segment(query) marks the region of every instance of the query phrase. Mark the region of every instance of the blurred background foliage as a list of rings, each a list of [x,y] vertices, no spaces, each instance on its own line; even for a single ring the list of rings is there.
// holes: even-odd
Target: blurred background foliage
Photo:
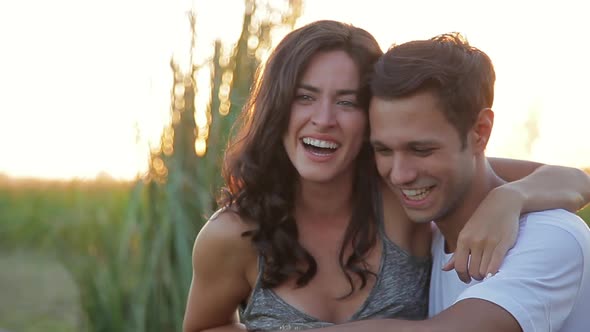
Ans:
[[[292,29],[301,12],[302,0],[286,0],[280,8],[272,7],[268,1],[246,0],[241,35],[230,49],[217,40],[213,57],[204,63],[191,63],[190,70],[184,71],[172,60],[170,64],[174,82],[171,88],[170,125],[164,128],[160,144],[151,151],[148,174],[134,182],[117,182],[106,179],[67,182],[32,180],[17,180],[0,176],[0,330],[27,331],[180,331],[186,298],[192,273],[191,260],[192,243],[201,226],[216,208],[215,199],[222,183],[219,166],[231,127],[247,97],[254,74],[264,54],[270,50],[272,30],[276,28]],[[205,68],[211,74],[209,86],[198,87],[197,73]],[[189,13],[188,22],[192,28],[191,52],[195,52],[195,41],[199,34],[195,29],[195,13]],[[209,102],[201,111],[195,103],[196,94],[208,94]],[[579,212],[586,221],[590,221],[590,207]],[[205,116],[195,117],[199,111]]]
[[[170,64],[174,82],[171,88],[170,125],[164,129],[159,146],[152,149],[148,174],[135,182],[124,183],[107,180],[62,182],[54,181],[0,179],[0,251],[6,259],[0,262],[0,268],[4,269],[13,261],[31,261],[30,266],[22,267],[40,280],[43,271],[38,270],[38,260],[20,252],[24,248],[42,253],[46,261],[56,261],[51,267],[64,266],[73,280],[56,272],[52,285],[57,288],[66,286],[75,290],[65,299],[55,294],[27,293],[24,287],[17,287],[16,293],[30,298],[30,302],[48,302],[33,312],[21,313],[30,303],[20,304],[5,296],[23,275],[5,271],[0,276],[0,330],[25,331],[181,331],[186,299],[192,274],[192,246],[199,229],[216,208],[215,199],[221,185],[220,164],[231,126],[247,97],[254,74],[264,55],[270,50],[272,29],[292,29],[301,12],[302,0],[285,0],[277,6],[277,1],[246,0],[241,33],[231,48],[216,41],[213,57],[204,63],[196,64],[192,61],[199,32],[195,30],[196,13],[188,13],[188,19],[192,32],[190,69],[185,71],[172,59]],[[211,74],[210,85],[198,87],[197,73],[204,69]],[[195,102],[197,94],[209,95],[209,103],[200,111]],[[69,303],[60,309],[58,303]],[[63,318],[67,310],[69,319]],[[23,319],[11,319],[16,315]]]

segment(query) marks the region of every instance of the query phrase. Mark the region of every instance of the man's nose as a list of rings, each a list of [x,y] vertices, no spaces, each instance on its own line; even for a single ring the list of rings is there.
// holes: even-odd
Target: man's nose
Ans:
[[[392,162],[390,174],[390,179],[391,183],[398,186],[410,184],[416,180],[418,172],[412,161],[407,157],[402,154],[397,154],[392,157]]]

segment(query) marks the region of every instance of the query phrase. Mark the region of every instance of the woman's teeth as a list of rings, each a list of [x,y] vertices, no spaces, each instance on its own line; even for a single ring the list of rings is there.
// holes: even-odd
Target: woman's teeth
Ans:
[[[339,144],[334,142],[317,139],[312,138],[308,137],[306,137],[302,139],[302,140],[304,144],[310,145],[314,147],[326,149],[337,149],[339,146]]]

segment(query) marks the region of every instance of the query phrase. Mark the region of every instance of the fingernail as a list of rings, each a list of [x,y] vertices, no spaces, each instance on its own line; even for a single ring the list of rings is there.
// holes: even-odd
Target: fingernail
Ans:
[[[488,279],[493,276],[492,273],[488,273],[484,279],[484,280]]]

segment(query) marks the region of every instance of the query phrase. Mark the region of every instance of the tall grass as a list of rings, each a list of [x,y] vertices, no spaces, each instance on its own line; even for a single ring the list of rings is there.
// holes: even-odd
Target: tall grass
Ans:
[[[109,261],[109,244],[124,222],[123,217],[127,211],[133,183],[107,182],[87,182],[75,181],[69,182],[26,180],[9,180],[5,179],[0,182],[0,252],[4,258],[13,251],[33,251],[46,257],[48,261],[60,260],[66,267],[79,286],[84,307],[88,304],[87,297],[83,295],[92,286],[83,282],[84,276],[89,274],[91,270],[97,272],[102,270],[104,266],[100,261]],[[88,315],[76,312],[60,314],[75,314],[81,322]],[[22,302],[43,301],[42,297],[22,300]],[[22,331],[38,331],[31,327],[39,322],[30,322],[31,326]],[[0,295],[0,302],[10,300]],[[12,287],[30,287],[25,284]],[[56,280],[56,287],[63,284]],[[36,272],[44,275],[43,269]],[[22,261],[24,267],[29,263]],[[21,315],[26,318],[26,312]],[[34,265],[43,266],[33,262]]]
[[[42,250],[65,247],[66,243],[58,239],[66,239],[67,245],[90,250],[98,244],[95,229],[101,225],[108,225],[113,228],[122,223],[121,216],[125,214],[131,197],[130,191],[135,184],[127,182],[103,181],[69,181],[15,180],[0,176],[0,248],[26,247]]]

